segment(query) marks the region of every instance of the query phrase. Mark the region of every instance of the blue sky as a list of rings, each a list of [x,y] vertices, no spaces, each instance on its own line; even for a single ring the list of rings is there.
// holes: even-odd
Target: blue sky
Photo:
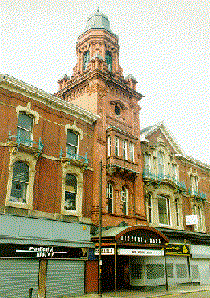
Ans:
[[[208,0],[145,0],[128,2],[123,0],[119,1],[89,1],[25,0],[13,1],[1,0],[1,60],[0,73],[6,73],[51,93],[57,92],[57,80],[65,74],[71,75],[76,62],[75,46],[77,38],[84,30],[87,18],[99,7],[102,12],[107,15],[110,21],[112,31],[119,35],[120,51],[120,63],[124,71],[124,76],[130,73],[135,76],[138,82],[137,90],[145,96],[141,102],[141,128],[163,121],[186,154],[202,161],[210,164],[210,140],[209,133],[210,129],[209,72],[209,25],[210,5]]]

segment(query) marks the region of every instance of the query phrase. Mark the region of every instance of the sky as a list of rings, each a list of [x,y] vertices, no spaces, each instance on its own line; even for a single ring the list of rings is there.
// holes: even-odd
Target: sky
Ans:
[[[142,0],[136,1],[114,0],[110,1],[74,0],[32,0],[1,0],[1,41],[0,72],[14,77],[53,94],[58,90],[57,80],[65,74],[72,76],[72,70],[76,63],[76,45],[77,37],[83,32],[86,25],[87,18],[96,11],[97,7],[109,18],[112,31],[119,36],[120,52],[120,63],[125,75],[132,73],[138,82],[137,91],[144,95],[140,103],[141,109],[140,121],[141,128],[163,122],[185,154],[210,165],[210,101],[209,80],[210,70],[209,40],[210,2],[206,0]]]

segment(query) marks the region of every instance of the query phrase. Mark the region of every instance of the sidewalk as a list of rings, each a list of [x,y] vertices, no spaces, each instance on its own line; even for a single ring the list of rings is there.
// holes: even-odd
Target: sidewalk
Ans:
[[[204,286],[196,285],[179,285],[176,287],[169,287],[169,291],[166,291],[164,287],[160,287],[154,288],[155,289],[149,291],[129,290],[122,291],[112,292],[103,293],[102,296],[97,295],[99,294],[87,294],[80,296],[76,297],[70,296],[65,296],[61,298],[97,298],[101,297],[105,298],[116,298],[114,297],[122,298],[126,297],[133,298],[147,298],[164,297],[164,296],[177,294],[177,295],[189,293],[206,291],[210,291],[210,284],[208,285],[202,285]]]

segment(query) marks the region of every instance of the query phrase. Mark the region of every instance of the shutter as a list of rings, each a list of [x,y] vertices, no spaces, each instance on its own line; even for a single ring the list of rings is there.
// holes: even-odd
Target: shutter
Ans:
[[[56,260],[48,260],[47,287],[47,298],[56,298],[67,295],[71,296],[74,295],[84,295],[84,261],[80,261]]]
[[[31,259],[0,259],[0,297],[13,298],[29,298],[29,288],[33,288],[33,298],[37,297],[38,289],[38,279],[39,261]]]

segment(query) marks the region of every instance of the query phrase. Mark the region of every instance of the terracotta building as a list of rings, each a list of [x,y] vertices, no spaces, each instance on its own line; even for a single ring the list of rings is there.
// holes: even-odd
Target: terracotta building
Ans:
[[[142,158],[140,140],[139,102],[143,96],[135,90],[137,82],[131,74],[125,77],[119,63],[119,39],[111,30],[108,18],[97,10],[88,20],[84,33],[79,36],[76,44],[77,62],[71,77],[65,76],[59,80],[59,91],[56,95],[66,101],[77,105],[99,115],[94,132],[93,155],[93,190],[91,219],[96,228],[99,222],[99,200],[102,195],[102,262],[102,282],[103,290],[137,286],[139,277],[142,273],[139,266],[139,256],[143,257],[163,254],[162,248],[168,240],[161,232],[149,227],[146,220],[143,190],[142,171]],[[92,274],[88,276],[88,291],[98,290],[90,286],[98,277],[95,270],[91,270]],[[99,237],[96,230],[92,239],[98,247]],[[94,256],[92,256],[92,266],[94,263]],[[102,194],[99,193],[101,185]]]
[[[170,240],[167,253],[168,279],[170,284],[193,282],[198,282],[202,284],[209,283],[210,275],[210,237],[209,233],[210,179],[210,166],[185,155],[175,141],[171,134],[164,125],[161,123],[141,130],[141,145],[144,158],[144,169],[143,174],[145,199],[147,214],[147,219],[150,226],[154,227],[163,233]],[[156,284],[164,284],[165,282],[163,274],[159,273],[159,278],[153,279]],[[161,265],[163,268],[165,260],[162,257],[162,264],[159,259],[153,259],[154,266]],[[174,252],[175,247],[179,253]],[[185,244],[185,252],[182,250]],[[171,253],[168,252],[171,248]]]
[[[95,114],[91,113],[64,101],[54,96],[7,75],[1,75],[0,80],[0,172],[0,276],[1,283],[0,290],[0,297],[27,297],[31,290],[34,298],[38,292],[38,297],[45,297],[45,291],[47,285],[47,297],[58,296],[66,294],[83,294],[85,285],[85,269],[88,253],[88,249],[94,247],[90,234],[91,224],[90,215],[91,211],[89,203],[92,197],[93,155],[94,124],[98,118]],[[48,261],[47,274],[46,267]]]

